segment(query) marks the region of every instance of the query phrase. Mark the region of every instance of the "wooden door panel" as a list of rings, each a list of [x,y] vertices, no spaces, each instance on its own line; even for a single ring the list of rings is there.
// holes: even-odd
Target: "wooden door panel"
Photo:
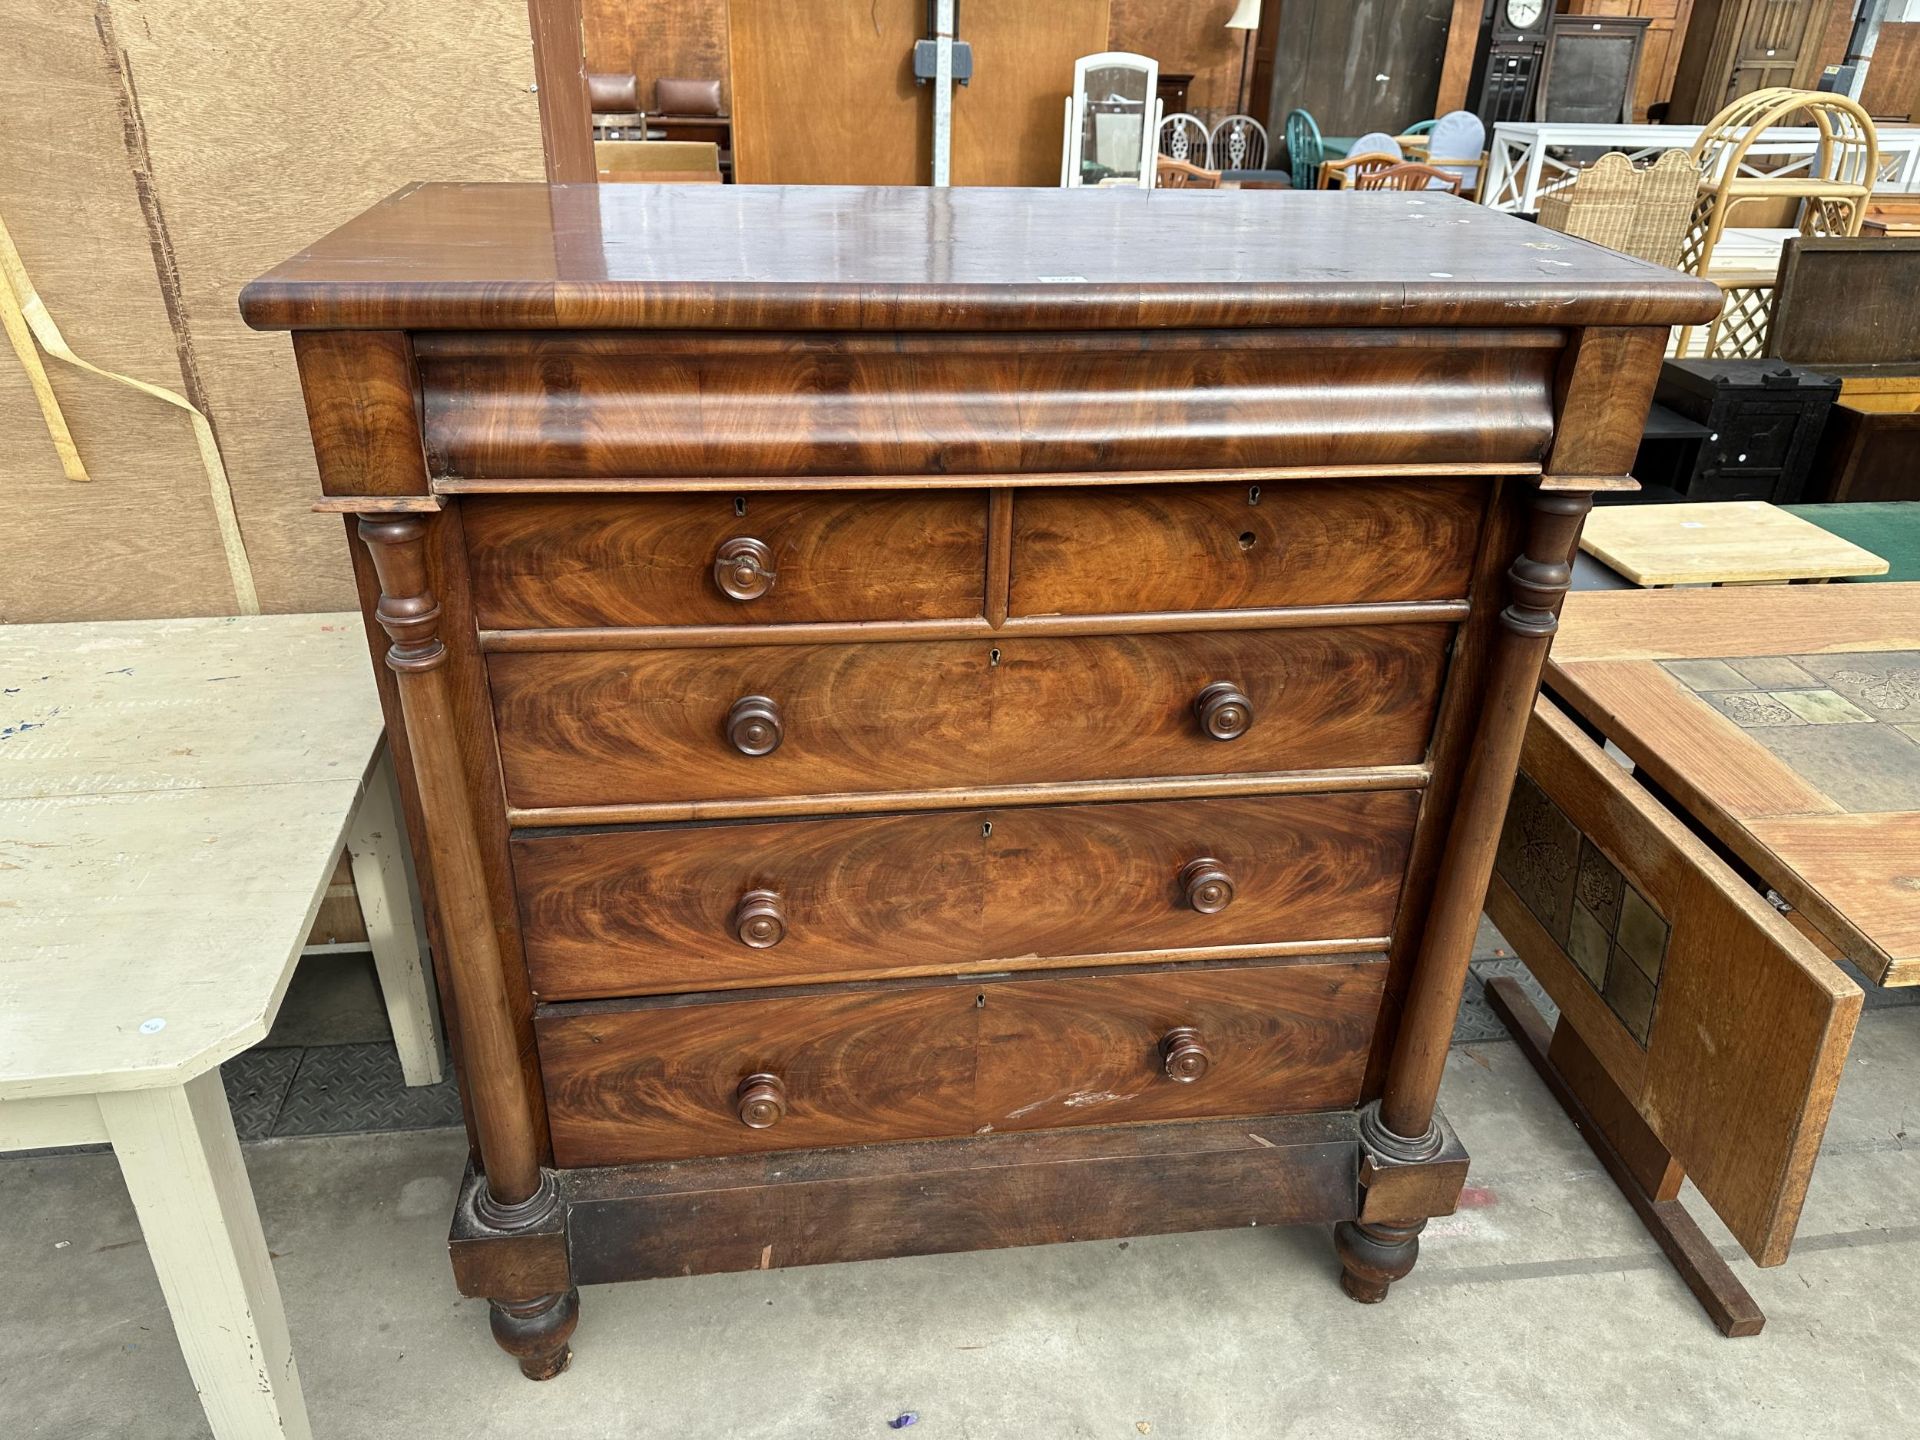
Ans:
[[[1777,1265],[1786,1259],[1862,1000],[1861,991],[1548,700],[1541,700],[1530,728],[1487,903],[1491,916],[1604,1069],[1758,1265]]]

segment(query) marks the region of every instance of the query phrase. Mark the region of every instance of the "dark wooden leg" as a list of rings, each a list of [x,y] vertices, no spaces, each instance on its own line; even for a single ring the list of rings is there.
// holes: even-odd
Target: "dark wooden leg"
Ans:
[[[391,639],[385,663],[394,673],[423,817],[445,953],[441,971],[451,988],[459,1023],[457,1033],[481,1166],[470,1178],[455,1223],[454,1245],[497,1253],[470,1265],[479,1275],[463,1292],[490,1298],[493,1334],[531,1379],[550,1379],[568,1363],[567,1341],[577,1321],[577,1297],[566,1275],[564,1217],[551,1173],[543,1170],[533,1109],[525,1084],[473,812],[465,785],[446,669],[447,651],[438,633],[442,611],[427,581],[427,519],[414,514],[366,514],[357,525],[381,584],[376,617]]]
[[[1377,1224],[1355,1221],[1342,1222],[1335,1227],[1335,1245],[1343,1267],[1342,1287],[1349,1296],[1360,1303],[1374,1304],[1386,1299],[1391,1282],[1404,1278],[1412,1270],[1419,1253],[1419,1235],[1426,1221],[1409,1224]]]
[[[1515,979],[1500,977],[1486,982],[1486,998],[1675,1268],[1722,1334],[1735,1338],[1760,1334],[1766,1320],[1761,1310],[1677,1199],[1679,1172],[1650,1133],[1621,1135],[1618,1144],[1600,1117],[1616,1116],[1616,1127],[1634,1122],[1617,1118],[1633,1114],[1627,1097],[1616,1090],[1595,1095],[1590,1103],[1552,1057],[1562,1046]],[[1612,1083],[1597,1066],[1581,1066],[1579,1084],[1589,1090]]]
[[[563,1292],[535,1297],[524,1301],[490,1300],[491,1331],[499,1346],[518,1361],[522,1373],[531,1380],[542,1381],[556,1377],[566,1369],[571,1359],[569,1340],[578,1322],[578,1290],[572,1288]]]

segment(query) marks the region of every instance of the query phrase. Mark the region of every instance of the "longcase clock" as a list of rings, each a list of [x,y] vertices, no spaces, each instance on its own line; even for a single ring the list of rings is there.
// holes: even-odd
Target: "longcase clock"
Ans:
[[[1495,122],[1531,120],[1547,34],[1552,16],[1551,0],[1486,0],[1475,54],[1472,108],[1490,128]]]

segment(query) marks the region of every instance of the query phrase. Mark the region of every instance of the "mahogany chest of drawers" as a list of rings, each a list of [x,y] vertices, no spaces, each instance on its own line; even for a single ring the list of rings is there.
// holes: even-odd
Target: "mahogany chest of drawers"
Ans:
[[[1626,481],[1669,325],[1709,319],[1717,290],[1440,195],[424,185],[403,191],[247,288],[242,308],[255,327],[292,329],[328,509],[345,514],[389,709],[475,1151],[450,1242],[461,1290],[491,1300],[495,1337],[537,1379],[565,1365],[582,1282],[1250,1224],[1333,1222],[1347,1291],[1371,1302],[1412,1267],[1423,1222],[1454,1207],[1467,1159],[1434,1107],[1442,1064],[1519,747],[1590,493]]]

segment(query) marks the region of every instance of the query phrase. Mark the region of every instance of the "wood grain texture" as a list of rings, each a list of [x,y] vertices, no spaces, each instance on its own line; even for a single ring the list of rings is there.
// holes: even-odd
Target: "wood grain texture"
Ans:
[[[1397,1034],[1402,1007],[1413,978],[1466,766],[1472,754],[1473,731],[1484,697],[1494,645],[1499,632],[1507,569],[1519,551],[1526,521],[1526,486],[1503,480],[1492,488],[1469,586],[1470,614],[1456,631],[1449,662],[1448,681],[1438,709],[1428,755],[1430,781],[1424,793],[1389,949],[1389,971],[1364,1092],[1368,1101],[1379,1097]]]
[[[1232,4],[1169,4],[1162,0],[1112,0],[1109,39],[1103,48],[1149,55],[1157,60],[1163,73],[1192,74],[1187,94],[1189,111],[1211,121],[1239,109],[1244,32],[1226,30],[1225,21],[1233,12]],[[1255,101],[1255,111],[1264,107],[1264,97]],[[1247,66],[1249,82],[1252,70],[1250,55]]]
[[[328,496],[427,496],[430,488],[420,437],[418,383],[408,336],[393,332],[313,332],[294,336],[294,350],[321,489]]]
[[[535,80],[532,87],[539,104],[546,179],[554,183],[593,181],[596,174],[580,0],[527,0]]]
[[[93,33],[96,14],[110,10],[144,144],[160,247],[142,247],[148,279],[169,307],[177,355],[172,367],[133,372],[185,390],[211,417],[265,610],[326,610],[350,604],[350,580],[327,521],[307,514],[303,501],[315,489],[297,378],[286,349],[251,336],[233,306],[239,287],[263,265],[413,179],[536,179],[541,173],[541,146],[526,0],[484,0],[456,11],[425,11],[406,0],[361,0],[345,25],[336,7],[299,4],[261,6],[239,0],[114,0],[110,6],[65,7],[62,23]],[[125,193],[131,177],[83,191],[57,169],[29,182],[56,199],[57,225],[44,238],[75,256],[80,284],[98,288],[105,256],[73,238],[74,196]],[[128,528],[211,526],[204,498],[172,507],[147,501],[124,517]],[[35,134],[69,127],[72,102],[58,87],[44,87],[29,102]],[[225,612],[231,600],[216,591],[173,613]],[[128,499],[144,490],[145,454],[118,481]],[[450,108],[441,102],[448,72],[460,73],[467,102]],[[67,326],[67,335],[87,355],[100,332]],[[155,588],[172,588],[171,562],[156,555]],[[337,29],[326,44],[315,44],[316,25]],[[108,332],[121,325],[117,305],[104,324]]]
[[[254,281],[241,295],[242,312],[256,328],[845,330],[1018,331],[1318,326],[1663,326],[1711,321],[1724,299],[1711,283],[1585,246],[1574,269],[1546,265],[1533,225],[1453,197],[1256,191],[1175,191],[755,185],[713,187],[487,185],[410,187]],[[747,104],[735,65],[737,162],[747,176]],[[861,98],[863,131],[884,131],[871,92]],[[1398,411],[1375,409],[1379,425],[1403,424]],[[803,92],[832,71],[819,66],[802,81]],[[1419,269],[1408,266],[1410,236],[1418,236]]]
[[[584,48],[589,73],[632,74],[636,79],[640,109],[655,112],[655,83],[662,78],[716,79],[721,83],[723,112],[730,106],[727,6],[708,0],[651,0],[643,5],[627,0],[581,0]]]
[[[1502,886],[1489,895],[1493,917],[1546,988],[1589,1048],[1758,1265],[1779,1264],[1786,1258],[1860,1007],[1860,989],[1806,943],[1773,908],[1555,708],[1543,702],[1528,731],[1522,768],[1672,926],[1642,1065],[1622,1065],[1611,1059],[1638,1048],[1607,1009],[1582,1003],[1594,990],[1561,948],[1536,928],[1506,929],[1518,900]]]
[[[1043,639],[778,647],[691,651],[495,654],[488,660],[508,801],[522,807],[780,795],[1407,764],[1422,760],[1438,694],[1449,625]],[[780,709],[785,737],[771,754],[742,756],[724,734],[729,708],[743,696],[768,696]],[[1237,740],[1215,741],[1200,729],[1192,704],[1205,685],[1229,679],[1252,701],[1255,721]]]
[[[928,1141],[567,1171],[561,1177],[575,1275],[584,1283],[746,1270],[1251,1225],[1323,1223],[1351,1217],[1356,1207],[1354,1122],[1348,1114],[1112,1126]]]
[[[1063,136],[1063,98],[1069,87],[1077,58],[1116,47],[1109,44],[1109,0],[1052,0],[1041,6],[1026,0],[967,0],[957,34],[974,49],[974,74],[967,86],[954,88],[951,178],[959,186],[1056,186]],[[920,104],[932,107],[930,86]]]
[[[1648,661],[1578,661],[1556,666],[1548,688],[1601,727],[1604,733],[1692,813],[1705,818],[1717,812],[1733,820],[1790,815],[1838,814],[1841,807],[1671,675]]]
[[[0,449],[6,456],[6,524],[16,557],[59,557],[60,563],[10,563],[0,567],[0,612],[10,623],[137,619],[233,612],[235,596],[208,496],[208,481],[188,420],[176,408],[49,361],[49,379],[93,484],[66,480],[25,370],[7,349],[0,360]],[[182,381],[174,317],[159,281],[153,240],[132,173],[140,135],[122,116],[123,77],[98,29],[97,7],[13,4],[5,12],[7,64],[0,72],[0,186],[7,228],[45,305],[77,352],[108,369],[178,389]],[[336,587],[308,610],[351,608],[344,587]],[[316,546],[323,564],[339,564],[328,533]],[[284,500],[312,487],[293,482]]]
[[[573,1166],[805,1148],[814,1146],[1068,1126],[1341,1108],[1354,1102],[1379,992],[1379,963],[1300,961],[975,982],[916,982],[695,1001],[611,1002],[546,1010],[538,1023],[559,1164]],[[735,1090],[754,1071],[777,1074],[791,1097],[787,1116],[768,1130],[748,1129],[735,1114]],[[1158,1046],[1167,1029],[1193,1025],[1207,1037],[1214,1064],[1195,1084],[1177,1084],[1162,1072]]]
[[[1569,598],[1549,666],[1554,675],[1576,663],[1611,660],[1626,661],[1920,649],[1920,583],[1710,590],[1581,592]]]
[[[463,502],[477,617],[483,627],[750,624],[925,619],[982,615],[987,504],[979,493],[929,492],[818,497],[792,491],[751,496],[477,498]],[[715,560],[723,544],[741,538],[758,538],[770,551],[771,586],[753,598],[735,599],[716,581]]]
[[[1582,532],[1581,548],[1641,587],[1710,583],[1774,582],[1886,574],[1888,561],[1783,509],[1761,501],[1723,501],[1674,506],[1636,505],[1608,507],[1596,513]]]
[[[1032,470],[1150,470],[1164,467],[1539,461],[1548,435],[1552,350],[1444,331],[1413,343],[1381,333],[1377,350],[1362,332],[1328,345],[1319,335],[1152,336],[1128,333],[1081,344],[1058,336],[937,346],[798,336],[657,350],[531,338],[519,352],[422,355],[427,444],[435,474],[465,478],[675,476],[693,474],[804,476],[858,472],[1018,472]]]
[[[1022,491],[1014,500],[1012,615],[1076,614],[1316,604],[1334,593],[1351,602],[1464,599],[1488,487],[1483,482],[1465,481],[1299,482],[1275,486],[1132,487],[1089,494],[1070,489]]]
[[[1514,977],[1496,977],[1485,984],[1487,1002],[1513,1035],[1521,1051],[1537,1071],[1675,1269],[1723,1335],[1734,1338],[1759,1334],[1766,1319],[1712,1242],[1708,1240],[1677,1198],[1657,1199],[1640,1183],[1629,1157],[1616,1149],[1601,1121],[1587,1107],[1585,1095],[1559,1067],[1553,1055],[1554,1040],[1562,1031],[1550,1036],[1546,1025]]]
[[[684,494],[723,491],[733,495],[792,489],[792,479],[777,476],[539,477],[476,478],[439,475],[432,480],[435,495],[568,494]],[[1492,478],[1540,474],[1540,461],[1431,464],[1415,461],[1393,464],[1360,465],[1221,467],[1193,470],[1162,468],[1150,472],[1154,482],[1171,485],[1201,483],[1267,484],[1306,480],[1432,477],[1444,480],[1479,474]],[[1134,486],[1146,478],[1137,472],[1092,470],[1048,473],[1043,471],[999,475],[947,474],[860,474],[808,476],[809,492],[844,490],[864,491],[959,488],[1014,489],[1067,485],[1079,487]],[[1592,477],[1591,489],[1637,490],[1639,484],[1630,477]]]
[[[869,0],[868,4],[793,5],[784,0],[726,0],[736,181],[744,186],[803,185],[924,186],[930,178],[931,108],[912,76],[911,57],[914,41],[925,34],[926,12],[922,0]]]
[[[1920,812],[1886,814],[1791,816],[1751,820],[1748,827],[1755,839],[1779,857],[1787,858],[1800,883],[1794,887],[1795,904],[1830,935],[1850,937],[1848,952],[1878,984],[1893,985],[1920,983]]]
[[[535,990],[547,1001],[776,984],[1068,965],[1110,952],[1204,958],[1207,950],[1357,940],[1377,949],[1391,924],[1418,796],[1411,791],[992,810],[715,826],[521,834],[512,844],[526,946]],[[776,893],[785,917],[785,937],[769,949],[750,948],[735,935],[731,913],[742,895],[762,889]],[[1201,855],[1217,860],[1235,889],[1226,909],[1202,915],[1188,903],[1176,880],[1183,864]]]

